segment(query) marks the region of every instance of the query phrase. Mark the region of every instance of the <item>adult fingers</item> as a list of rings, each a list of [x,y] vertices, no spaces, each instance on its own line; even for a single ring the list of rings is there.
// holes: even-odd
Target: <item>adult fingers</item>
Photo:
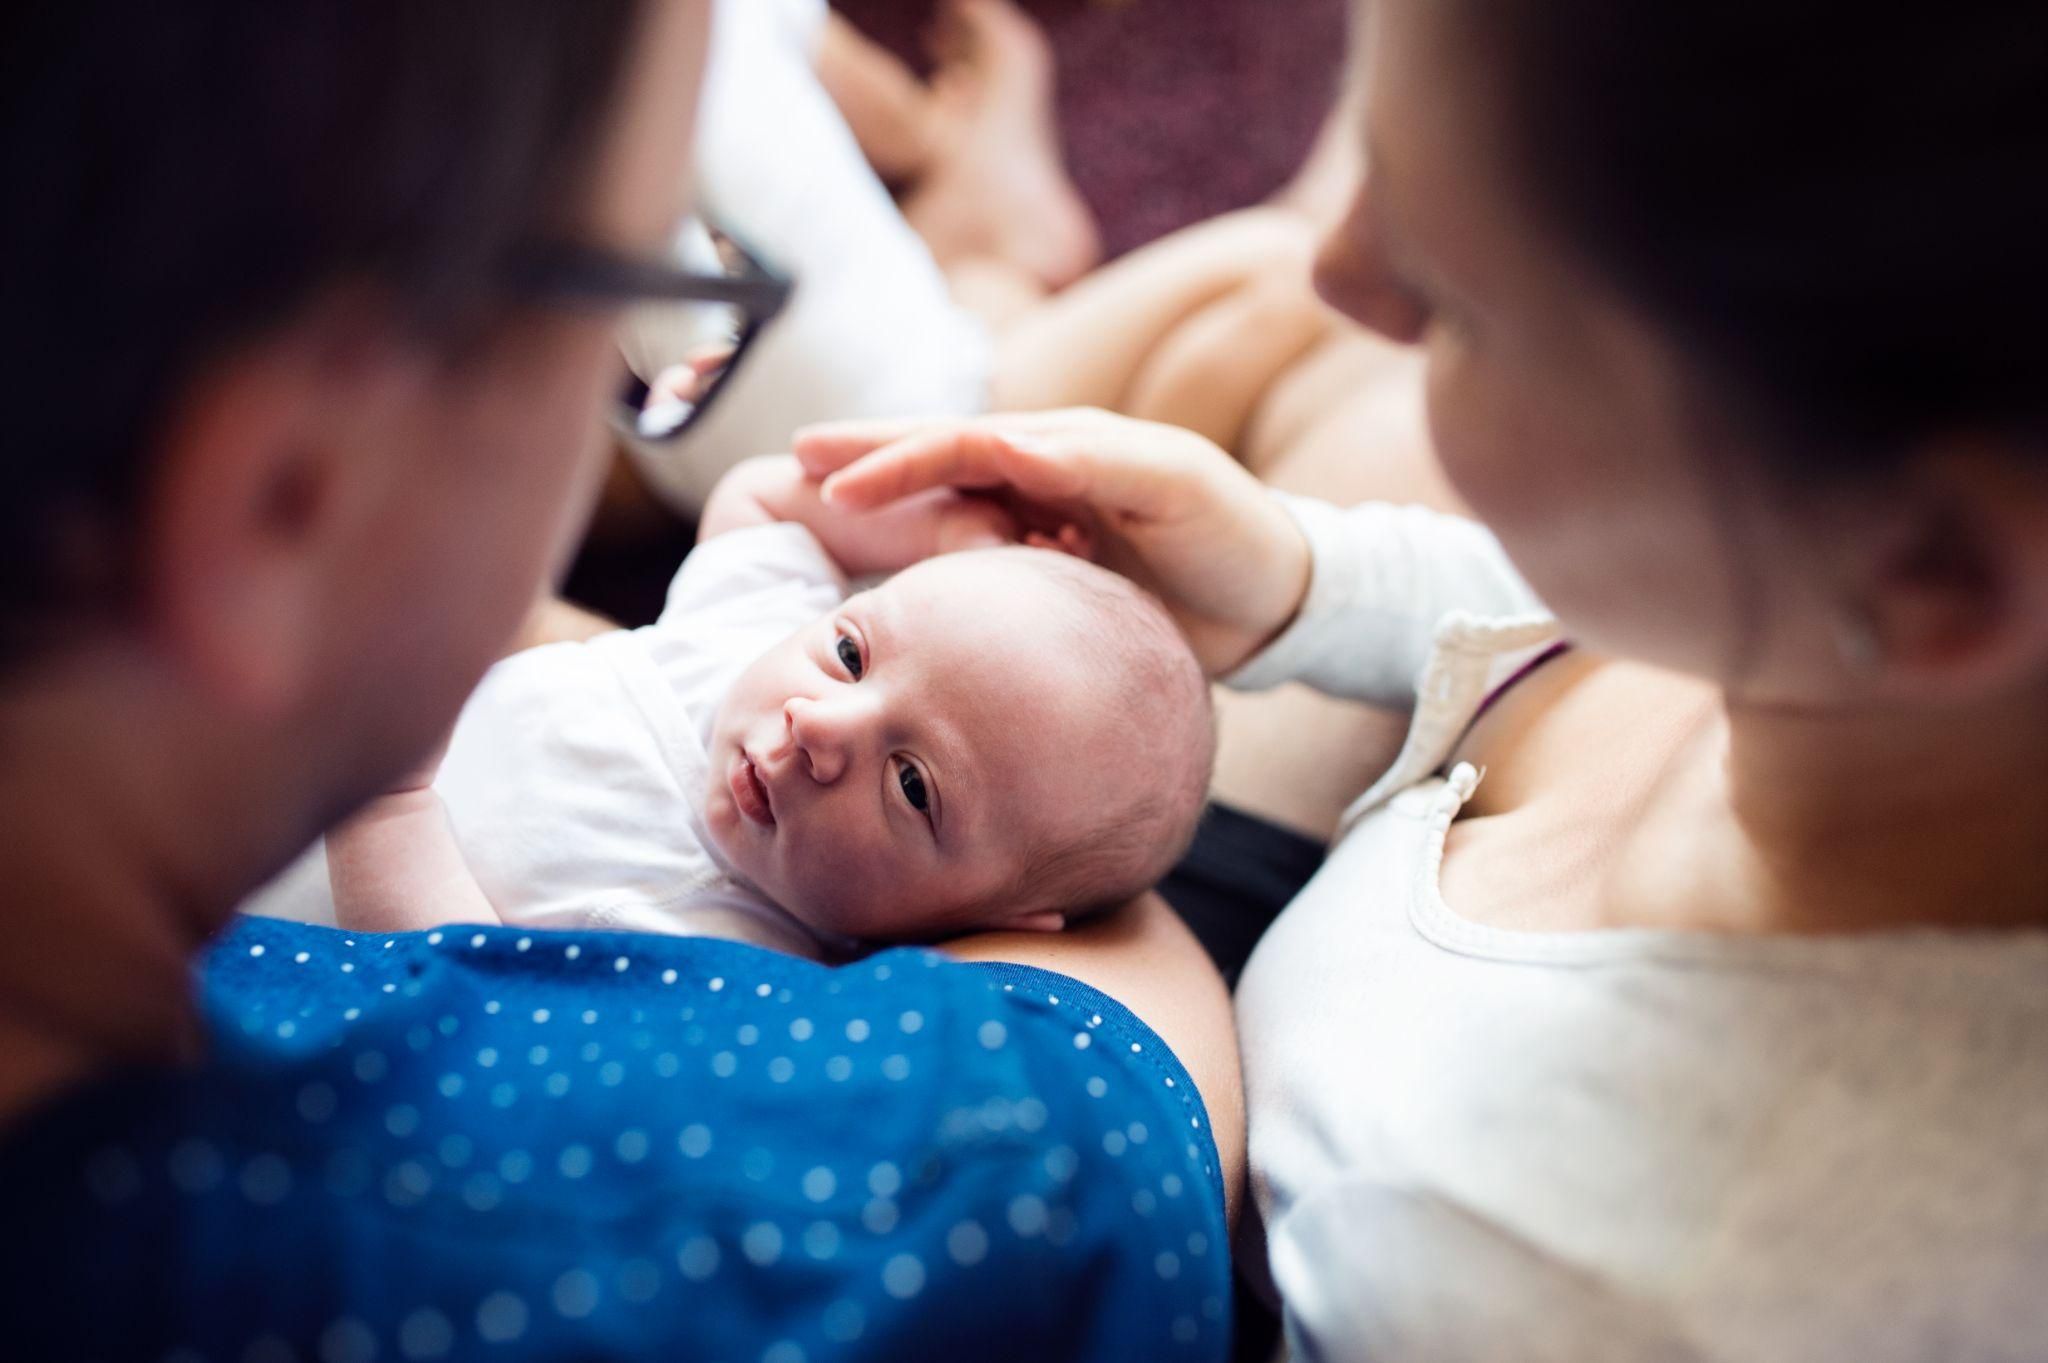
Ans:
[[[1086,435],[1097,445],[1117,446],[1123,428],[1148,426],[1093,409],[1057,409],[970,417],[919,418],[896,420],[856,420],[820,423],[800,429],[793,438],[793,450],[808,476],[819,481],[870,456],[925,437],[960,436],[972,441],[999,437],[1016,446],[1047,450],[1064,437]]]
[[[988,492],[1074,516],[1081,508],[1119,524],[1174,522],[1207,511],[1221,490],[1216,475],[1237,469],[1225,454],[1201,438],[1174,428],[1087,411],[994,418],[911,434],[876,448],[826,479],[826,500],[853,507],[871,506],[939,485]]]
[[[958,418],[947,420],[916,419],[908,420],[852,420],[820,423],[799,429],[793,438],[793,451],[809,478],[820,480],[872,451],[918,434],[960,424]]]
[[[1044,501],[1083,500],[1087,494],[1087,473],[1073,452],[1045,439],[982,425],[971,425],[923,431],[886,443],[827,477],[822,492],[828,503],[853,508],[875,507],[933,488],[950,487],[965,490],[1010,489],[1028,499]]]
[[[936,531],[936,552],[943,553],[1016,544],[1024,537],[1023,529],[1006,508],[985,498],[962,497],[941,516]]]

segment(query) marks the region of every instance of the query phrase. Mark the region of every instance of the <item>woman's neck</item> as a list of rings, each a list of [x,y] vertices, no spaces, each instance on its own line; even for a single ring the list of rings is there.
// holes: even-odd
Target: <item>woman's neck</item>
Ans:
[[[2026,695],[1995,706],[1917,712],[1890,707],[1827,711],[1726,700],[1716,720],[1702,727],[1683,761],[1674,764],[1623,866],[1637,888],[1648,877],[1692,901],[1679,912],[1701,926],[1772,932],[1843,932],[1935,928],[1966,929],[2048,926],[2048,785],[2041,778],[2048,755],[2044,698]]]

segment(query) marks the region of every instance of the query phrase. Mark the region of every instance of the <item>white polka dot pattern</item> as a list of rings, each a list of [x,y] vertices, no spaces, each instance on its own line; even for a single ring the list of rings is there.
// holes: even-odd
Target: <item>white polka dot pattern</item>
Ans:
[[[901,951],[837,973],[726,943],[473,929],[360,941],[282,925],[252,923],[212,967],[221,978],[254,981],[212,1014],[231,1018],[255,1100],[228,1107],[163,1142],[136,1142],[111,1129],[77,1142],[70,1222],[187,1205],[237,1219],[231,1259],[205,1281],[255,1282],[293,1258],[265,1248],[293,1227],[468,1226],[460,1259],[351,1258],[383,1291],[298,1322],[238,1318],[250,1299],[222,1296],[221,1331],[100,1354],[253,1363],[552,1357],[575,1330],[668,1328],[705,1357],[790,1360],[835,1358],[857,1341],[880,1357],[928,1355],[931,1313],[964,1294],[977,1335],[950,1356],[1004,1357],[990,1337],[1037,1357],[1099,1357],[1058,1331],[1091,1327],[1053,1308],[1080,1265],[1114,1273],[1121,1357],[1220,1358],[1228,1343],[1228,1264],[1204,1113],[1171,1054],[1096,993],[1042,973],[948,966],[931,952]]]

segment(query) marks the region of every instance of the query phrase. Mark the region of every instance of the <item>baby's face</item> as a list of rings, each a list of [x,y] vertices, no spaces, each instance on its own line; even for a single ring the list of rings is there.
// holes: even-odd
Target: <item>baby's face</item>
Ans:
[[[1077,607],[1061,584],[1012,560],[960,554],[918,566],[810,624],[751,664],[722,703],[712,737],[708,822],[719,849],[737,869],[788,911],[819,930],[859,938],[915,938],[1010,923],[1007,908],[970,921],[961,912],[1015,883],[1033,847],[1085,832],[1129,788],[1131,727],[1092,695],[1071,623]],[[1009,925],[1057,927],[1043,914]]]

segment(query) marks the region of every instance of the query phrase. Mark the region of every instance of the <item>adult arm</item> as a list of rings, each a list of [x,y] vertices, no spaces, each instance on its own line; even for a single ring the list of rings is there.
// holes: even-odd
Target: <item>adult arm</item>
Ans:
[[[1245,1167],[1245,1122],[1237,1040],[1229,991],[1204,950],[1175,912],[1157,894],[1147,894],[1117,911],[1061,933],[993,932],[956,938],[939,949],[958,960],[1030,965],[1078,979],[1121,1003],[1162,1038],[1187,1070],[1208,1110],[1226,1192],[1227,1213],[1234,1225]]]
[[[1537,614],[1542,609],[1488,532],[1470,521],[1418,509],[1371,503],[1349,511],[1273,492],[1207,440],[1181,430],[1090,410],[989,418],[974,422],[831,425],[800,433],[796,453],[834,506],[873,507],[946,486],[1003,498],[1025,531],[1076,527],[1099,561],[1155,591],[1172,611],[1211,674],[1248,688],[1299,679],[1329,693],[1381,703],[1407,703],[1437,623],[1456,610],[1488,615]]]
[[[1375,502],[1344,509],[1317,500],[1275,493],[1311,545],[1312,579],[1294,619],[1280,635],[1223,681],[1247,691],[1299,680],[1325,693],[1385,706],[1409,706],[1442,622],[1460,611],[1477,616],[1543,618],[1543,606],[1513,568],[1493,535],[1475,521],[1418,507]]]

